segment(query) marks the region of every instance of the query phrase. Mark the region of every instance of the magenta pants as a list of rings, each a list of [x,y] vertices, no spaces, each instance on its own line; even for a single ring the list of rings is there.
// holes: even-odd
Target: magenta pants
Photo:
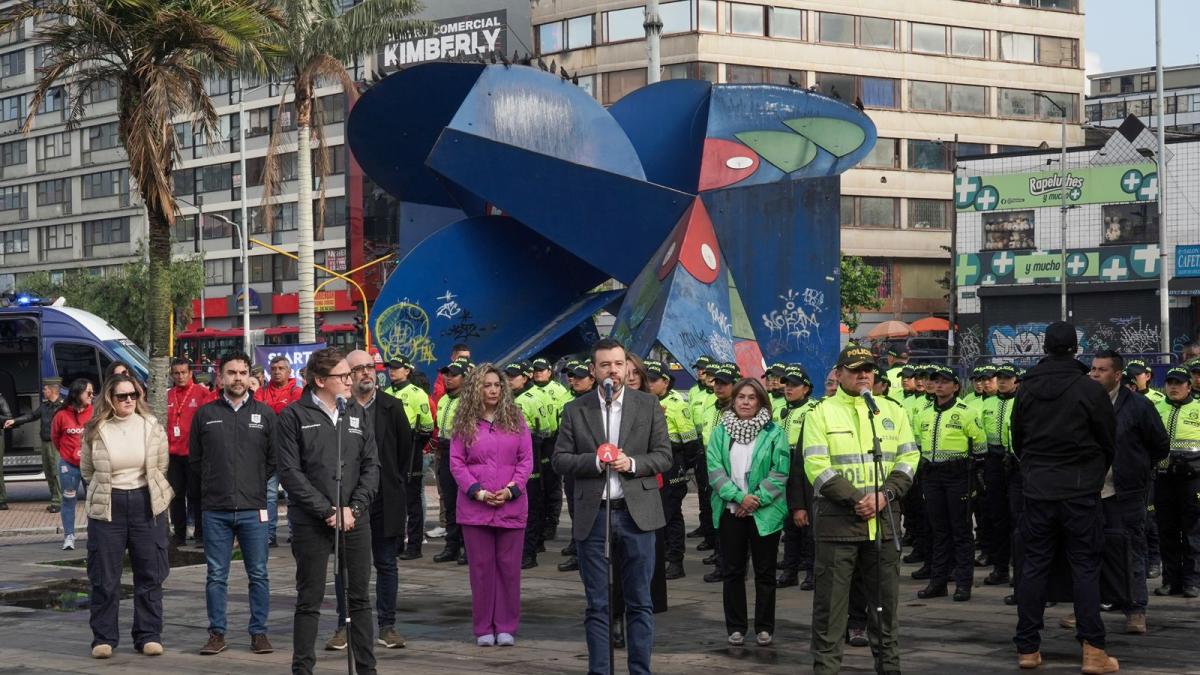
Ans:
[[[525,530],[463,524],[462,529],[467,551],[472,598],[473,629],[476,637],[503,633],[516,634],[520,616],[520,574]]]

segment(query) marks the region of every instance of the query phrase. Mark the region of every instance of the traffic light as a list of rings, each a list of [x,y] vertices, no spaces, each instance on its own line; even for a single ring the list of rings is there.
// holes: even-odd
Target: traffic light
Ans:
[[[361,315],[356,315],[354,318],[354,328],[357,335],[361,337],[365,334],[363,319]]]
[[[315,326],[318,333],[322,329],[325,322],[325,320],[322,314],[315,314]]]

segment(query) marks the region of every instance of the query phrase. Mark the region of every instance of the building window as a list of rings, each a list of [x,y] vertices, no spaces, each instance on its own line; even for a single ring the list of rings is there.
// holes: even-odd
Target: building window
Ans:
[[[717,64],[705,62],[688,62],[690,63],[671,64],[663,67],[662,80],[683,79],[705,80],[716,83],[718,79],[718,71]]]
[[[603,74],[604,92],[602,103],[611,104],[616,102],[626,95],[646,84],[646,71],[643,67],[638,69],[607,72]]]
[[[949,171],[949,158],[946,145],[938,141],[908,140],[908,168],[916,170],[939,171]]]
[[[44,160],[67,156],[71,154],[70,132],[60,132],[37,137],[35,140],[36,156],[37,160]]]
[[[983,227],[983,242],[982,251],[1035,249],[1035,210],[985,213],[982,217]]]
[[[999,38],[1000,52],[999,56],[1001,61],[1032,63],[1036,61],[1035,48],[1035,36],[1022,34],[999,32]]]
[[[819,16],[819,42],[824,43],[854,45],[855,39],[854,16],[850,15],[821,12]]]
[[[899,139],[881,137],[877,139],[875,146],[861,162],[861,166],[865,168],[885,168],[890,169],[899,168],[900,155],[899,148]]]
[[[1158,241],[1158,221],[1155,203],[1141,203],[1139,204],[1111,204],[1102,206],[1103,245],[1154,243]]]
[[[663,25],[662,33],[666,35],[691,32],[694,28],[695,20],[693,14],[694,8],[692,0],[677,0],[672,2],[662,2],[659,7],[659,15]]]
[[[0,232],[0,244],[4,254],[20,254],[29,252],[29,242],[28,229],[13,230]]]
[[[1110,93],[1112,90],[1112,78],[1107,78],[1099,81],[1099,93]]]
[[[230,259],[204,260],[205,278],[205,282],[206,286],[222,285],[232,283],[233,279],[233,261]]]
[[[851,227],[895,228],[898,221],[898,199],[887,197],[862,197],[842,196],[840,204],[841,225]]]
[[[999,109],[1001,117],[1033,117],[1036,109],[1035,101],[1037,100],[1033,93],[1028,91],[1007,89],[999,89]]]
[[[295,281],[298,277],[298,267],[296,259],[281,255],[271,256],[273,268],[273,277],[274,281]]]
[[[1106,120],[1115,119],[1123,119],[1126,117],[1125,106],[1125,101],[1119,100],[1117,101],[1104,102],[1101,104],[1102,112],[1102,119]]]
[[[84,175],[82,179],[82,199],[89,199],[121,195],[126,197],[129,193],[129,176],[128,169],[119,169]]]
[[[1001,117],[1030,117],[1043,120],[1062,120],[1063,116],[1058,107],[1065,109],[1067,122],[1075,122],[1078,118],[1078,95],[1057,92],[1042,92],[1059,106],[1057,106],[1031,91],[1008,89],[998,89],[999,109]]]
[[[899,109],[898,80],[891,79],[827,73],[817,73],[816,84],[818,91],[833,98],[851,103],[860,98],[866,108]]]
[[[938,54],[947,54],[947,30],[945,26],[917,23],[911,23],[911,51],[915,53]]]
[[[113,148],[119,146],[118,123],[116,122],[109,123],[90,127],[84,130],[87,138],[87,149],[92,151]]]
[[[320,220],[324,229],[347,226],[348,216],[346,206],[346,198],[340,197],[326,197],[325,202],[323,217],[321,215],[320,205],[319,200],[313,200],[313,207],[314,221]]]
[[[605,41],[610,43],[631,40],[641,39],[645,37],[644,20],[644,8],[640,6],[626,9],[610,11],[603,14],[604,20],[604,29]]]
[[[1089,104],[1085,106],[1085,120],[1089,122],[1099,122],[1102,120],[1101,109],[1101,104]]]
[[[804,39],[804,15],[803,10],[772,7],[769,10],[769,20],[768,24],[770,37],[799,40]]]
[[[596,85],[597,75],[594,74],[590,75],[580,75],[578,78],[578,87],[594,99],[597,99],[597,89]]]
[[[986,59],[986,34],[985,30],[956,27],[951,27],[951,54],[958,57]]]
[[[878,295],[882,298],[887,298],[892,295],[893,281],[893,270],[892,261],[882,258],[864,258],[863,262],[868,265],[877,269],[881,272],[881,280],[878,289]]]
[[[86,222],[82,223],[84,240],[85,255],[90,255],[90,248],[94,246],[129,242],[130,238],[129,217],[121,217]]]
[[[543,54],[550,54],[563,51],[565,44],[565,21],[556,21],[549,23],[537,26],[537,45],[538,53]]]
[[[699,0],[698,11],[698,24],[699,30],[707,32],[717,32],[717,0]]]
[[[114,83],[108,80],[94,81],[84,94],[86,104],[92,104],[116,99],[120,88]]]
[[[1000,60],[1027,63],[1037,63],[1042,65],[1078,68],[1078,41],[1074,39],[1000,32],[999,36],[1000,44]]]
[[[729,2],[729,32],[734,34],[760,36],[766,36],[766,7],[762,5]]]
[[[21,49],[0,55],[0,77],[6,77],[18,75],[23,75],[25,71],[25,49]]]
[[[0,144],[0,166],[19,166],[27,163],[27,140],[19,140]]]
[[[296,202],[290,202],[283,204],[277,204],[273,206],[271,229],[276,232],[297,230],[296,213]],[[248,211],[249,229],[251,235],[267,233],[267,225],[263,217],[263,211],[261,206],[257,207],[250,207]]]
[[[195,193],[231,190],[241,185],[240,168],[238,162],[228,162],[199,167],[195,167]],[[251,160],[247,160],[248,165]]]
[[[69,204],[71,195],[69,178],[51,180],[37,183],[37,205],[41,206],[65,203]]]
[[[39,228],[39,249],[43,251],[69,249],[73,246],[73,224],[62,224],[56,225],[46,226]]]
[[[818,17],[819,42],[831,44],[856,45],[869,48],[896,49],[896,24],[895,20],[872,17],[857,17],[850,15],[821,12]]]
[[[48,89],[38,109],[38,114],[65,110],[66,104],[66,92],[64,87],[55,87]]]
[[[987,113],[986,88],[981,86],[963,85],[932,82],[912,81],[910,85],[910,108],[915,111],[940,112],[949,112],[963,114],[982,115]]]
[[[892,50],[896,49],[896,33],[895,20],[870,17],[858,17],[858,46]]]
[[[26,192],[23,186],[13,186],[0,188],[0,211],[24,209],[27,205]]]
[[[985,155],[989,154],[990,144],[970,143],[961,142],[956,144],[955,151],[958,157],[963,157]]]
[[[936,229],[940,230],[949,229],[950,224],[953,220],[952,205],[949,200],[909,199],[909,213],[908,228],[913,229]]]
[[[929,111],[944,112],[948,110],[947,87],[944,83],[914,81],[910,82],[910,98],[909,105],[911,110],[918,111]]]
[[[20,94],[18,95],[0,99],[0,116],[2,116],[2,121],[10,121],[22,119],[27,115],[26,94]]]

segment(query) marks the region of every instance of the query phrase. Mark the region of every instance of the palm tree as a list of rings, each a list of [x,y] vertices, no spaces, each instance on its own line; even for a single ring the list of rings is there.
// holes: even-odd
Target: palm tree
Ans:
[[[28,0],[0,10],[0,32],[31,18],[39,25],[36,40],[48,53],[31,96],[22,130],[26,133],[33,127],[35,114],[50,89],[64,85],[74,92],[67,128],[76,128],[87,108],[88,94],[101,86],[115,85],[118,90],[118,133],[148,216],[148,315],[152,407],[162,416],[166,409],[167,380],[171,291],[166,273],[171,263],[171,227],[177,214],[171,179],[172,167],[178,157],[173,121],[187,117],[211,139],[220,139],[218,117],[204,86],[204,74],[212,70],[263,69],[278,50],[272,41],[281,18],[269,0]]]
[[[296,179],[298,187],[297,220],[300,343],[310,343],[316,340],[314,292],[314,233],[312,199],[313,175],[312,140],[317,140],[316,166],[321,182],[319,208],[324,209],[325,178],[328,174],[328,156],[324,141],[320,106],[315,105],[315,92],[323,80],[340,80],[348,100],[358,95],[353,79],[347,73],[345,64],[400,36],[423,33],[429,30],[429,23],[409,18],[423,8],[418,0],[364,0],[342,12],[343,3],[330,0],[274,0],[275,7],[286,19],[285,25],[278,28],[274,39],[284,48],[278,59],[278,70],[291,79],[297,125]],[[270,229],[273,209],[271,205],[278,179],[277,144],[280,125],[273,131],[264,171],[263,221]]]

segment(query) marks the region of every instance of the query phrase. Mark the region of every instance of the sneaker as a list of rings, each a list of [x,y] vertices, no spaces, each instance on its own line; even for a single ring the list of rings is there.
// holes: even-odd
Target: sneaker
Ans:
[[[728,645],[739,647],[744,645],[745,638],[742,632],[734,632],[728,636]]]
[[[51,504],[46,507],[47,512],[52,513],[58,513],[61,511],[61,507],[55,504]]]
[[[861,628],[851,628],[848,632],[848,636],[847,641],[849,645],[856,647],[865,647],[869,645],[869,641],[865,629]]]
[[[62,550],[66,551],[69,550],[75,550],[75,535],[65,535],[62,546]]]
[[[430,538],[442,538],[446,536],[446,529],[442,527],[437,527],[433,529],[426,532],[426,536]]]
[[[1161,563],[1151,563],[1148,568],[1147,575],[1146,575],[1148,579],[1153,579],[1161,577],[1162,573],[1162,567]]]
[[[477,636],[476,645],[482,647],[488,647],[495,646],[496,642],[496,636],[488,633],[487,635]]]
[[[144,644],[139,650],[143,655],[150,656],[158,656],[163,654],[164,650],[163,645],[158,642],[151,641]]]
[[[377,638],[377,644],[389,649],[405,648],[406,644],[406,639],[391,626],[381,630]]]
[[[257,654],[266,654],[273,653],[274,649],[266,634],[256,634],[251,636],[251,652]]]
[[[210,631],[208,640],[205,645],[201,648],[199,653],[202,655],[214,655],[223,652],[227,647],[225,639],[223,634],[218,632]]]
[[[344,628],[339,628],[331,638],[326,641],[324,648],[328,651],[338,651],[346,649],[347,646],[346,633]]]
[[[105,644],[99,644],[92,648],[91,653],[92,658],[99,659],[106,659],[111,658],[113,650],[111,645]]]
[[[499,633],[496,637],[496,645],[503,647],[515,646],[515,639],[513,635],[508,633]]]
[[[768,646],[773,642],[773,636],[768,631],[762,631],[757,634],[756,639],[757,644],[764,647]]]

